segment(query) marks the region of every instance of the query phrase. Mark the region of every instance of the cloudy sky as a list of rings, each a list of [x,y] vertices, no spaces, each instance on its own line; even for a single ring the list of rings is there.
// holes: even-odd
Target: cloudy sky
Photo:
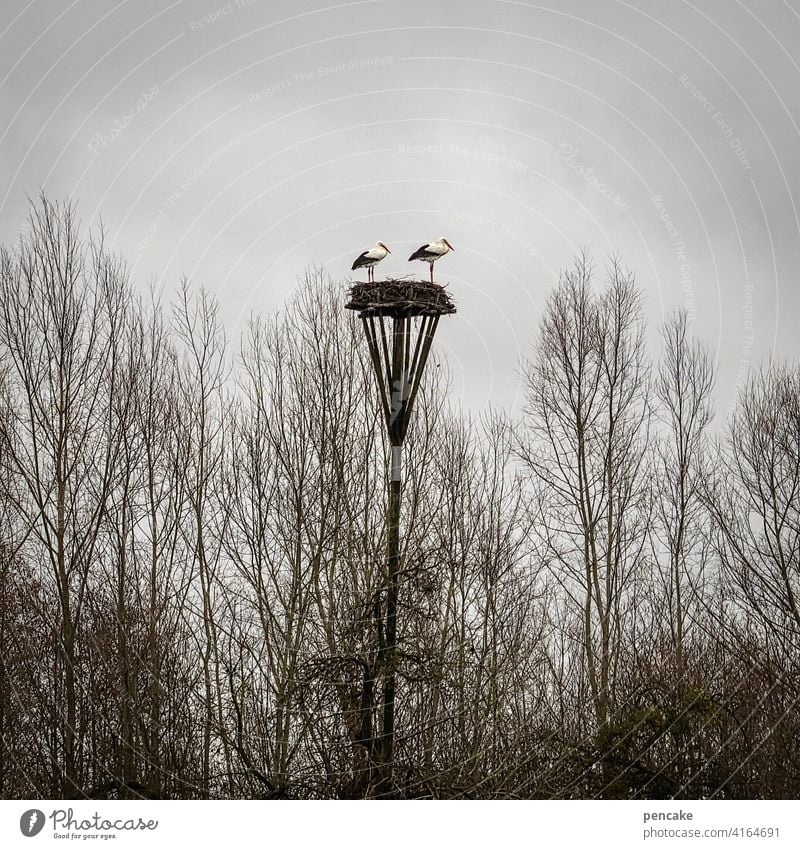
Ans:
[[[520,408],[519,360],[527,351],[547,293],[581,247],[591,250],[600,272],[612,250],[638,275],[654,347],[658,322],[671,310],[685,305],[718,360],[717,408],[728,408],[748,370],[771,357],[796,357],[800,349],[800,220],[797,206],[800,175],[800,0],[629,0],[473,0],[321,2],[317,0],[120,0],[4,2],[0,33],[0,240],[9,244],[23,225],[29,196],[44,187],[51,197],[73,199],[87,228],[103,218],[113,247],[128,260],[136,284],[172,290],[183,273],[219,297],[230,336],[237,338],[251,313],[278,310],[307,267],[322,264],[345,285],[354,256],[380,239],[394,251],[380,268],[395,276],[412,270],[405,258],[421,243],[445,235],[456,249],[435,268],[458,302],[459,314],[442,322],[437,350],[448,357],[454,372],[453,400],[476,410],[491,404]]]

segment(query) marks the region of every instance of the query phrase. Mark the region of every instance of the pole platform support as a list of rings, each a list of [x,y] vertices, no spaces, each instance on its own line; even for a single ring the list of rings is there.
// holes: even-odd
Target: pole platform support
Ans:
[[[358,311],[363,324],[377,381],[391,445],[401,446],[405,437],[414,403],[439,320],[441,316],[456,313],[456,308],[444,287],[427,281],[388,279],[354,284],[346,308]]]

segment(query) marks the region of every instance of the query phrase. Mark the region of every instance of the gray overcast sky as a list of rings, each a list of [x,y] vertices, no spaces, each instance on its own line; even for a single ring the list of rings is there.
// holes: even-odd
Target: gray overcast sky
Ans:
[[[441,2],[210,0],[73,0],[5,1],[0,34],[0,238],[10,243],[22,225],[29,195],[44,187],[52,197],[73,199],[86,226],[102,215],[114,248],[128,260],[135,282],[172,289],[183,272],[219,296],[230,336],[237,337],[250,312],[278,309],[307,265],[322,264],[344,281],[354,256],[380,238],[394,250],[380,268],[393,275],[410,272],[406,256],[421,243],[445,235],[457,250],[436,265],[437,280],[450,284],[460,315],[442,322],[438,345],[454,366],[454,399],[475,410],[490,403],[519,408],[518,361],[527,350],[547,292],[581,245],[589,248],[601,268],[614,249],[637,272],[654,345],[658,321],[669,310],[685,304],[695,317],[695,331],[713,348],[720,369],[717,410],[726,411],[746,371],[771,356],[798,356],[800,214],[797,207],[800,172],[800,2],[796,0],[630,0],[551,0],[445,0]]]

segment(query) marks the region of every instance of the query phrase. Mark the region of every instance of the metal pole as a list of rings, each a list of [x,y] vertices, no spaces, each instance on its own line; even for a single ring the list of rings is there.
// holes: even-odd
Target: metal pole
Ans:
[[[397,612],[399,589],[400,551],[399,530],[401,502],[401,475],[402,441],[404,436],[407,394],[408,321],[403,318],[395,317],[393,321],[393,353],[391,373],[392,385],[392,411],[394,418],[389,424],[391,443],[390,475],[387,514],[387,584],[384,663],[384,691],[382,745],[382,763],[384,771],[382,795],[388,795],[394,790],[393,769],[395,742],[396,651],[397,643]]]
[[[391,468],[387,517],[387,560],[388,564],[385,641],[386,639],[382,759],[385,770],[385,783],[388,790],[393,789],[394,731],[396,674],[397,610],[399,586],[400,556],[399,531],[401,498],[401,459],[402,447],[394,444],[391,449]]]

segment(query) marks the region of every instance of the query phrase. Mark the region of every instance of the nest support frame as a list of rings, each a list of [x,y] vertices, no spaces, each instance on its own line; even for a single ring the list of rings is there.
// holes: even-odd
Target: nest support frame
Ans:
[[[440,316],[455,313],[456,309],[444,287],[424,281],[387,280],[353,285],[346,308],[357,310],[362,320],[373,366],[375,372],[391,445],[397,447],[402,446]],[[416,328],[414,319],[419,319]]]

